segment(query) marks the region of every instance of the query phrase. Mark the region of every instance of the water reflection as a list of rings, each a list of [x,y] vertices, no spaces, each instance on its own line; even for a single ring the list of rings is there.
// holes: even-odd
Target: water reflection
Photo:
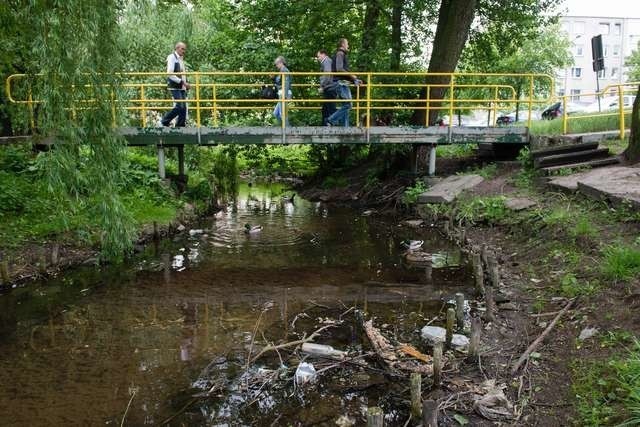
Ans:
[[[258,318],[262,319],[257,340],[273,342],[298,337],[315,329],[319,320],[354,306],[374,314],[403,340],[410,341],[428,316],[441,308],[443,300],[470,284],[459,252],[432,232],[411,230],[375,216],[362,217],[355,212],[304,200],[283,198],[287,188],[277,184],[248,186],[242,183],[235,201],[220,213],[199,223],[178,237],[164,241],[124,268],[82,269],[53,280],[20,289],[0,297],[0,407],[4,422],[11,425],[118,424],[134,390],[135,394],[126,418],[129,425],[156,424],[174,415],[194,397],[193,387],[202,392],[229,384],[172,420],[175,424],[272,423],[274,410],[283,416],[282,421],[338,418],[337,407],[344,413],[358,414],[368,399],[377,399],[376,390],[346,393],[343,385],[329,384],[301,401],[263,393],[251,411],[246,411],[246,374],[256,378],[277,374],[277,366],[257,366],[249,373],[244,369]],[[403,262],[401,240],[419,237],[432,255],[428,267],[410,268]],[[361,348],[362,341],[357,327],[346,324],[328,338],[342,348]],[[261,233],[248,236],[243,231],[245,223],[263,225]]]

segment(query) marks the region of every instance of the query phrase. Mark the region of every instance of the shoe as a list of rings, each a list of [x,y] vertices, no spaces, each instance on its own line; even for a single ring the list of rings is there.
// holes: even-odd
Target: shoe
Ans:
[[[160,121],[160,125],[163,127],[170,127],[170,123],[167,123]]]

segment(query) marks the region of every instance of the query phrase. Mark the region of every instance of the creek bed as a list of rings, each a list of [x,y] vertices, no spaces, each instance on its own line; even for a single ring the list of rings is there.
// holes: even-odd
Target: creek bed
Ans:
[[[459,250],[432,230],[399,227],[395,220],[295,198],[294,204],[282,198],[287,188],[278,184],[243,184],[234,200],[219,216],[205,219],[183,233],[147,248],[144,253],[117,267],[83,267],[47,281],[31,284],[0,296],[0,411],[5,425],[119,425],[127,405],[126,425],[158,424],[171,417],[170,425],[265,425],[332,424],[343,415],[361,422],[367,406],[380,405],[387,410],[391,424],[404,422],[406,415],[393,412],[402,405],[385,376],[353,367],[324,374],[310,387],[295,387],[292,381],[280,381],[281,387],[253,388],[262,375],[292,375],[298,360],[284,351],[282,365],[275,352],[246,369],[249,348],[254,354],[266,342],[287,342],[313,332],[322,322],[336,320],[351,307],[369,314],[384,332],[406,342],[419,342],[419,331],[457,291],[468,293],[473,286],[470,272]],[[316,342],[355,352],[369,349],[352,311],[338,327],[326,331]],[[401,240],[423,238],[425,250],[433,255],[432,273],[404,265]],[[245,223],[263,225],[263,231],[252,236],[243,233]],[[206,397],[192,397],[213,389]]]

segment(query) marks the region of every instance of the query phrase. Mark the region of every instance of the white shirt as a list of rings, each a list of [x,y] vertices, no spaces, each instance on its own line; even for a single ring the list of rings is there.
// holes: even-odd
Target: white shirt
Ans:
[[[179,64],[179,70],[184,73],[185,67],[183,59],[176,51],[167,57],[167,73],[169,73],[169,79],[176,83],[180,83],[181,79],[183,83],[187,83],[186,75],[182,74],[177,75],[173,74],[174,72],[176,62],[180,63]]]

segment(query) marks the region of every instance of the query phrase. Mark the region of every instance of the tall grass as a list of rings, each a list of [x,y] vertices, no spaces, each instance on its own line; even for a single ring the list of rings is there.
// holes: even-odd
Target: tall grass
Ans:
[[[615,114],[608,116],[597,116],[586,114],[569,115],[567,133],[582,133],[619,130],[619,115]],[[530,129],[530,133],[534,135],[559,135],[563,133],[562,118],[551,120],[544,120],[532,121]],[[625,114],[625,127],[629,128],[631,113]]]
[[[640,274],[640,250],[634,247],[621,245],[612,245],[605,249],[604,254],[604,261],[602,269],[605,276],[614,280],[628,280],[633,278]]]

